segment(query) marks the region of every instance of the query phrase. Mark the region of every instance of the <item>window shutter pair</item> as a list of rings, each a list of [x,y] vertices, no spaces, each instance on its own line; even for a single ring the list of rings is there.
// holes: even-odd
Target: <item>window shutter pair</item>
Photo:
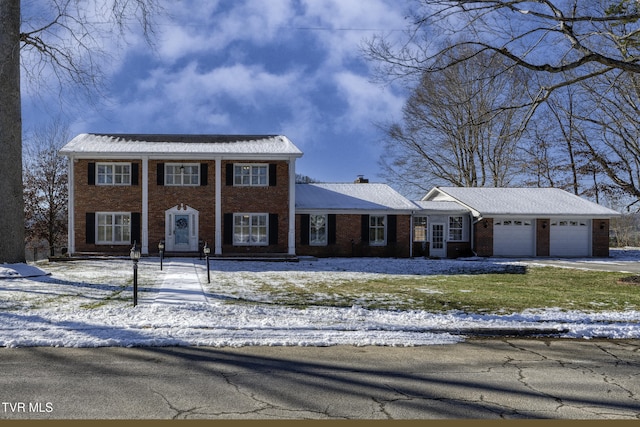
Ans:
[[[301,237],[301,245],[310,245],[310,214],[302,214],[301,217],[301,231],[300,229]],[[328,245],[336,244],[337,240],[336,234],[336,214],[328,214],[327,235]]]
[[[86,244],[95,244],[96,240],[95,232],[96,230],[96,212],[86,212]],[[131,243],[136,242],[141,243],[141,214],[138,212],[131,212]]]
[[[200,186],[208,186],[208,163],[200,163]],[[165,178],[165,163],[157,163],[157,180],[156,184],[159,186],[164,186]]]
[[[387,243],[397,243],[397,215],[387,215],[387,222],[386,226],[387,230]],[[361,216],[361,239],[364,245],[369,243],[370,216],[365,214]]]
[[[227,245],[233,244],[233,230],[234,226],[233,221],[233,213],[225,213],[223,216],[223,243]],[[278,244],[278,214],[269,214],[269,245],[274,245]]]
[[[226,186],[234,186],[234,163],[227,163],[225,172],[226,178]],[[277,164],[269,164],[269,186],[277,186]]]
[[[135,186],[139,185],[139,163],[131,163],[131,186]],[[91,161],[88,165],[88,185],[96,185],[96,163]]]

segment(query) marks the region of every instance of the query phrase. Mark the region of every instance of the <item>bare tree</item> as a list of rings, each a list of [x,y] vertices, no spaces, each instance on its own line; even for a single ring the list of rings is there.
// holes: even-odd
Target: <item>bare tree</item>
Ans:
[[[458,63],[435,74],[425,73],[403,109],[403,123],[395,123],[387,128],[388,140],[385,153],[387,177],[397,184],[410,184],[421,190],[429,186],[431,181],[458,186],[503,186],[509,184],[520,167],[517,160],[517,146],[521,136],[518,132],[521,121],[520,111],[502,106],[521,97],[525,80],[524,76],[515,69],[505,70],[502,59],[494,54],[484,53],[476,56],[474,60]]]
[[[3,202],[3,209],[0,218],[0,262],[21,262],[25,260],[24,249],[24,215],[22,179],[22,138],[20,66],[22,61],[25,74],[28,78],[45,79],[52,75],[62,85],[72,83],[77,87],[89,89],[96,88],[100,81],[104,43],[119,39],[134,26],[140,25],[145,36],[151,36],[151,18],[158,9],[158,0],[23,0],[25,7],[21,14],[21,0],[1,0],[0,5],[0,97],[3,101],[0,110],[0,198]]]
[[[640,7],[637,0],[536,0],[415,0],[407,39],[395,43],[387,36],[378,36],[365,43],[365,55],[380,63],[383,79],[441,71],[453,65],[471,60],[479,54],[489,52],[500,55],[513,66],[525,68],[539,74],[539,88],[528,104],[534,107],[546,99],[554,90],[588,80],[615,70],[638,74],[640,70]],[[449,52],[464,47],[468,53],[463,56],[450,57]],[[454,33],[458,39],[452,42]]]
[[[24,189],[25,211],[27,241],[34,247],[38,247],[43,239],[47,242],[50,256],[55,256],[55,248],[65,244],[67,235],[68,189],[68,169],[66,160],[57,154],[59,150],[70,138],[69,129],[58,120],[48,125],[35,131],[27,141],[25,145]]]

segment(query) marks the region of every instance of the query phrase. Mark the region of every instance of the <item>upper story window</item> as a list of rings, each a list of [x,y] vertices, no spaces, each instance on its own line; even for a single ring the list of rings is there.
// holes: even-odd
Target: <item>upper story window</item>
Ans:
[[[167,163],[164,168],[164,177],[165,181],[164,184],[168,186],[200,186],[200,164],[177,164]]]
[[[96,163],[96,185],[131,185],[131,163]]]
[[[463,241],[463,229],[464,231],[463,225],[464,223],[463,216],[453,216],[449,218],[449,241]]]
[[[371,215],[369,218],[369,245],[385,245],[386,239],[385,233],[386,233],[386,215]]]
[[[233,184],[236,186],[267,186],[269,183],[268,177],[269,177],[269,164],[235,164],[234,167]]]

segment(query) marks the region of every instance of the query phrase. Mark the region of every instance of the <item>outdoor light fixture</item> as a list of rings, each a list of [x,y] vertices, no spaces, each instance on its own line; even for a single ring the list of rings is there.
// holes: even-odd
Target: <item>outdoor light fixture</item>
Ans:
[[[160,268],[161,272],[163,268],[163,261],[164,251],[165,247],[164,240],[160,240],[158,246],[160,257]]]
[[[485,219],[483,223],[484,228],[488,228],[488,221]]]
[[[547,221],[543,221],[542,224],[542,228],[545,229],[546,229],[547,225]]]
[[[133,302],[134,308],[137,304],[137,278],[138,262],[141,256],[141,253],[137,246],[135,241],[130,253],[130,257],[133,262],[133,294],[134,292],[133,298]]]
[[[203,253],[205,254],[207,267],[207,278],[209,284],[210,282],[210,270],[209,259],[210,249],[207,244],[206,241],[203,248]]]
[[[602,231],[605,227],[605,221],[601,221],[600,224],[600,228]]]

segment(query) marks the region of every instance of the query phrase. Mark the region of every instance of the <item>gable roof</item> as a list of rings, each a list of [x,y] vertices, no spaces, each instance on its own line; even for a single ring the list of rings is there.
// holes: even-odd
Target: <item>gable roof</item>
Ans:
[[[264,157],[275,156],[290,156],[301,157],[302,153],[286,136],[280,135],[205,135],[183,134],[88,134],[78,134],[60,150],[60,154],[77,157],[114,158],[145,156],[160,158],[164,157],[179,158],[206,158],[218,155],[227,156],[231,155],[243,157],[258,156]]]
[[[470,209],[455,201],[450,201],[443,200],[439,201],[413,201],[421,210],[426,211],[422,214],[455,213],[469,213]]]
[[[328,210],[337,211],[385,211],[392,210],[410,213],[418,208],[416,205],[385,184],[371,183],[312,183],[308,184],[296,184],[296,211]]]
[[[557,188],[474,188],[452,187],[434,187],[422,200],[443,200],[456,201],[471,209],[475,216],[510,215],[605,217],[620,216],[617,212]]]

